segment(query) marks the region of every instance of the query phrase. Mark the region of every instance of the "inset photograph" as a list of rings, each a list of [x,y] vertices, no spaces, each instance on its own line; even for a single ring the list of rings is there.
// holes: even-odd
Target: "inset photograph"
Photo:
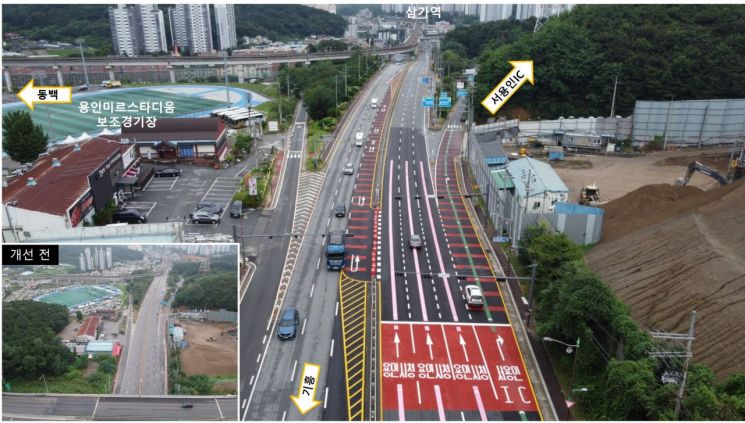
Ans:
[[[237,306],[238,244],[96,245],[59,245],[59,264],[3,266],[2,343],[3,419],[46,420],[66,419],[91,420],[236,420],[238,379],[238,323]],[[25,244],[17,247],[20,254],[34,246]]]

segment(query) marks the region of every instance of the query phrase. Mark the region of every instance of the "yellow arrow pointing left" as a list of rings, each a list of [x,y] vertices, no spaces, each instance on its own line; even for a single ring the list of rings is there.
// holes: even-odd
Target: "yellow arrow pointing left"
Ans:
[[[17,94],[17,97],[21,99],[33,112],[34,108],[34,103],[49,104],[57,103],[64,104],[68,104],[72,103],[72,87],[68,86],[34,86],[32,78]]]
[[[302,375],[300,379],[300,384],[297,396],[289,396],[302,415],[304,415],[311,410],[321,404],[321,401],[315,400],[315,393],[319,383],[318,377],[320,373],[320,366],[315,364],[305,363],[303,368]]]

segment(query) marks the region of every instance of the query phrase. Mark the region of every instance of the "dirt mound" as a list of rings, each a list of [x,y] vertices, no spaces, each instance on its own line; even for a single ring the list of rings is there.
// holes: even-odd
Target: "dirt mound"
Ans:
[[[721,198],[737,188],[738,184],[732,184],[706,191],[690,186],[677,186],[666,184],[655,184],[641,187],[629,193],[602,206],[605,212],[604,216],[602,242],[608,242],[690,211]]]
[[[671,157],[655,162],[654,165],[659,166],[688,166],[691,161],[696,161],[717,170],[721,172],[727,172],[730,155],[727,151],[721,153],[710,153],[697,156],[683,156]]]
[[[233,325],[214,323],[182,322],[181,324],[185,331],[185,338],[189,345],[182,353],[182,362],[184,373],[191,375],[197,375],[220,376],[237,374],[237,343],[235,339],[224,332]]]
[[[736,371],[745,371],[745,318],[745,204],[745,181],[707,191],[691,188],[656,185],[641,188],[608,204],[606,209],[610,235],[588,253],[587,260],[590,267],[601,275],[622,301],[629,306],[635,319],[645,328],[686,333],[691,310],[697,311],[696,337],[693,359],[707,363],[719,378]]]

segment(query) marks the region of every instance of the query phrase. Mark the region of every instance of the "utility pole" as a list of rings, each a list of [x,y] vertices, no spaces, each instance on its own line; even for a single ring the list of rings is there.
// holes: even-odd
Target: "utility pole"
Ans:
[[[228,84],[228,80],[227,59],[228,52],[223,50],[224,65],[224,78],[225,82],[226,98],[226,107],[230,108],[230,98]],[[250,119],[250,114],[249,116],[249,121]]]
[[[358,84],[361,80],[361,76],[360,74],[361,68],[361,53],[358,52]]]
[[[90,85],[88,76],[87,71],[87,69],[84,56],[84,51],[82,47],[83,38],[78,38],[77,41],[78,41],[81,54],[81,56],[84,72],[85,82],[86,86]]]
[[[668,138],[669,127],[671,116],[672,105],[674,97],[671,96],[671,100],[669,106],[668,114],[665,129],[664,139],[663,146],[663,152],[666,151],[666,147]]]
[[[335,94],[337,114],[338,114],[338,74],[339,73],[335,74]]]
[[[616,75],[614,86],[612,101],[612,105],[611,110],[610,117],[613,118],[615,114],[615,102],[617,86],[618,78]]]
[[[348,74],[347,73],[347,65],[345,62],[344,71],[344,78],[345,92],[345,96],[349,95],[348,94],[347,79]]]
[[[652,357],[667,358],[684,358],[683,371],[678,381],[679,387],[676,394],[675,419],[679,419],[683,396],[687,379],[687,374],[690,360],[692,357],[692,344],[695,339],[694,333],[695,333],[696,312],[694,309],[691,313],[689,328],[687,334],[656,332],[650,332],[650,336],[654,339],[662,339],[674,341],[686,341],[686,352],[681,352],[676,349],[669,351],[650,351],[649,354]]]

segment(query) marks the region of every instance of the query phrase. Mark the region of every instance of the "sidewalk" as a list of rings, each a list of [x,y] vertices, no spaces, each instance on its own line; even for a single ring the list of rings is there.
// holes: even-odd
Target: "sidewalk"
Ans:
[[[536,338],[534,333],[524,327],[524,321],[528,311],[527,305],[523,297],[518,281],[514,279],[499,281],[510,295],[510,307],[505,308],[510,312],[510,318],[524,355],[530,353],[530,359],[526,358],[525,363],[529,373],[533,373],[532,378],[535,394],[542,406],[543,420],[564,420],[568,412],[564,395],[548,356],[546,349],[540,339]],[[490,260],[498,261],[507,277],[517,277],[508,258],[497,243],[491,242],[496,234],[495,228],[490,223],[485,230],[483,226],[485,215],[478,202],[472,198],[470,202],[466,202],[467,206],[474,211],[477,218],[474,226],[479,235],[489,247]],[[465,187],[472,186],[474,182],[467,163],[459,160],[458,169],[463,177],[461,180]],[[549,404],[550,399],[550,411],[544,406]]]

